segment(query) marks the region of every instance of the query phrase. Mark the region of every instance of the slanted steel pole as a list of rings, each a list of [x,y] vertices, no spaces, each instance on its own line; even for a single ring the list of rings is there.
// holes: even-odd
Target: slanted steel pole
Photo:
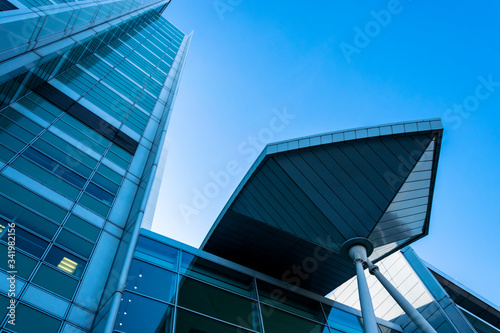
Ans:
[[[375,276],[384,287],[394,299],[410,318],[420,331],[424,333],[437,333],[434,329],[425,319],[411,304],[384,276],[380,271],[378,267],[368,260],[368,264],[370,273]]]
[[[353,245],[349,250],[349,255],[354,262],[356,266],[357,280],[359,297],[360,301],[363,320],[364,332],[367,333],[378,333],[378,328],[371,298],[366,278],[364,273],[364,269],[363,264],[367,262],[367,253],[366,248],[362,245]]]

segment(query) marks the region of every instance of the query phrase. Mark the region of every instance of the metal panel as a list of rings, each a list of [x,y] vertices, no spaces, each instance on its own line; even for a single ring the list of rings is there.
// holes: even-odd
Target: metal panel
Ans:
[[[202,246],[204,250],[293,284],[300,282],[300,286],[317,293],[326,294],[355,274],[354,265],[338,256],[340,245],[352,237],[366,237],[371,239],[377,247],[372,258],[376,260],[387,255],[427,233],[430,205],[438,153],[442,130],[419,131],[419,123],[412,123],[407,126],[389,127],[391,135],[373,136],[377,133],[383,133],[382,129],[361,129],[339,133],[326,134],[273,144],[266,148],[233,195],[209,233]],[[393,135],[393,129],[402,133]]]

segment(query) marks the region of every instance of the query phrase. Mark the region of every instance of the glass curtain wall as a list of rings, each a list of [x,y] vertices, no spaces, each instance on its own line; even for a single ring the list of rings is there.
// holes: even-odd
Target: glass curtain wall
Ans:
[[[182,333],[263,332],[269,333],[288,332],[292,333],[363,332],[362,323],[359,317],[336,307],[332,302],[319,296],[314,299],[255,276],[221,264],[216,258],[210,260],[178,248],[147,237],[143,234],[139,239],[116,321],[114,332],[170,332]],[[380,325],[380,332],[401,332],[398,330]]]

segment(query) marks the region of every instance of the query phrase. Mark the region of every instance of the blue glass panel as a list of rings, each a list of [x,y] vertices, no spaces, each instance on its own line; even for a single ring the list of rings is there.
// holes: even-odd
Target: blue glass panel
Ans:
[[[140,236],[137,243],[136,251],[146,254],[154,258],[160,259],[159,263],[164,267],[172,269],[176,271],[177,269],[179,250],[176,249],[169,246],[145,237]]]
[[[359,317],[356,316],[335,308],[325,305],[323,305],[329,326],[336,329],[347,332],[358,332],[362,333],[363,331],[362,325]]]
[[[86,262],[79,258],[57,247],[53,246],[50,250],[45,259],[45,261],[55,266],[65,272],[73,275],[79,277],[82,275]]]
[[[243,295],[249,297],[256,298],[254,285],[252,277],[237,271],[228,268],[202,258],[197,257],[183,251],[182,254],[180,273],[188,275],[207,282]]]
[[[171,332],[172,318],[173,307],[166,304],[162,303],[143,297],[128,292],[124,292],[115,325],[115,330],[122,332],[157,332],[166,333]]]
[[[280,333],[284,332],[291,333],[329,333],[329,329],[325,326],[293,315],[289,313],[262,304],[261,306],[265,332],[268,333]]]
[[[25,251],[39,258],[41,257],[45,250],[48,244],[49,243],[40,238],[35,236],[19,227],[15,228],[15,247]],[[6,243],[10,240],[7,232],[2,233],[2,238]]]
[[[96,185],[92,183],[89,183],[85,191],[100,200],[109,205],[113,202],[114,196],[104,190]]]
[[[138,260],[133,260],[126,283],[125,288],[132,291],[166,301],[171,303],[175,302],[176,278],[176,273],[148,264]]]
[[[70,183],[81,189],[85,183],[85,179],[74,172],[65,167],[48,157],[34,149],[30,147],[23,152],[23,155],[44,168],[49,171],[59,176]]]

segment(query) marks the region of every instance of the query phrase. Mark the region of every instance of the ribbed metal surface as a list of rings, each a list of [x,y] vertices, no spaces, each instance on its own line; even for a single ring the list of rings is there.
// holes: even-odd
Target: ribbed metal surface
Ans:
[[[335,133],[276,144],[274,151],[268,146],[228,203],[203,244],[203,249],[277,278],[300,281],[300,286],[320,294],[326,294],[355,274],[354,266],[337,256],[340,246],[344,241],[356,237],[369,238],[376,246],[373,259],[380,258],[426,234],[439,145],[442,131],[439,127],[419,130],[418,122],[411,127],[404,124],[393,125],[393,131],[387,135],[380,135],[382,127],[378,128],[379,135],[368,136],[371,129],[362,129],[343,132],[342,141],[334,142]],[[394,126],[402,126],[404,133],[394,133]],[[333,139],[324,143],[320,141],[329,135]],[[302,275],[296,267],[302,267]],[[316,253],[325,253],[329,255],[321,256]]]
[[[9,2],[10,1],[4,0],[0,0],[0,12],[3,11],[13,10],[18,9],[18,8]]]

